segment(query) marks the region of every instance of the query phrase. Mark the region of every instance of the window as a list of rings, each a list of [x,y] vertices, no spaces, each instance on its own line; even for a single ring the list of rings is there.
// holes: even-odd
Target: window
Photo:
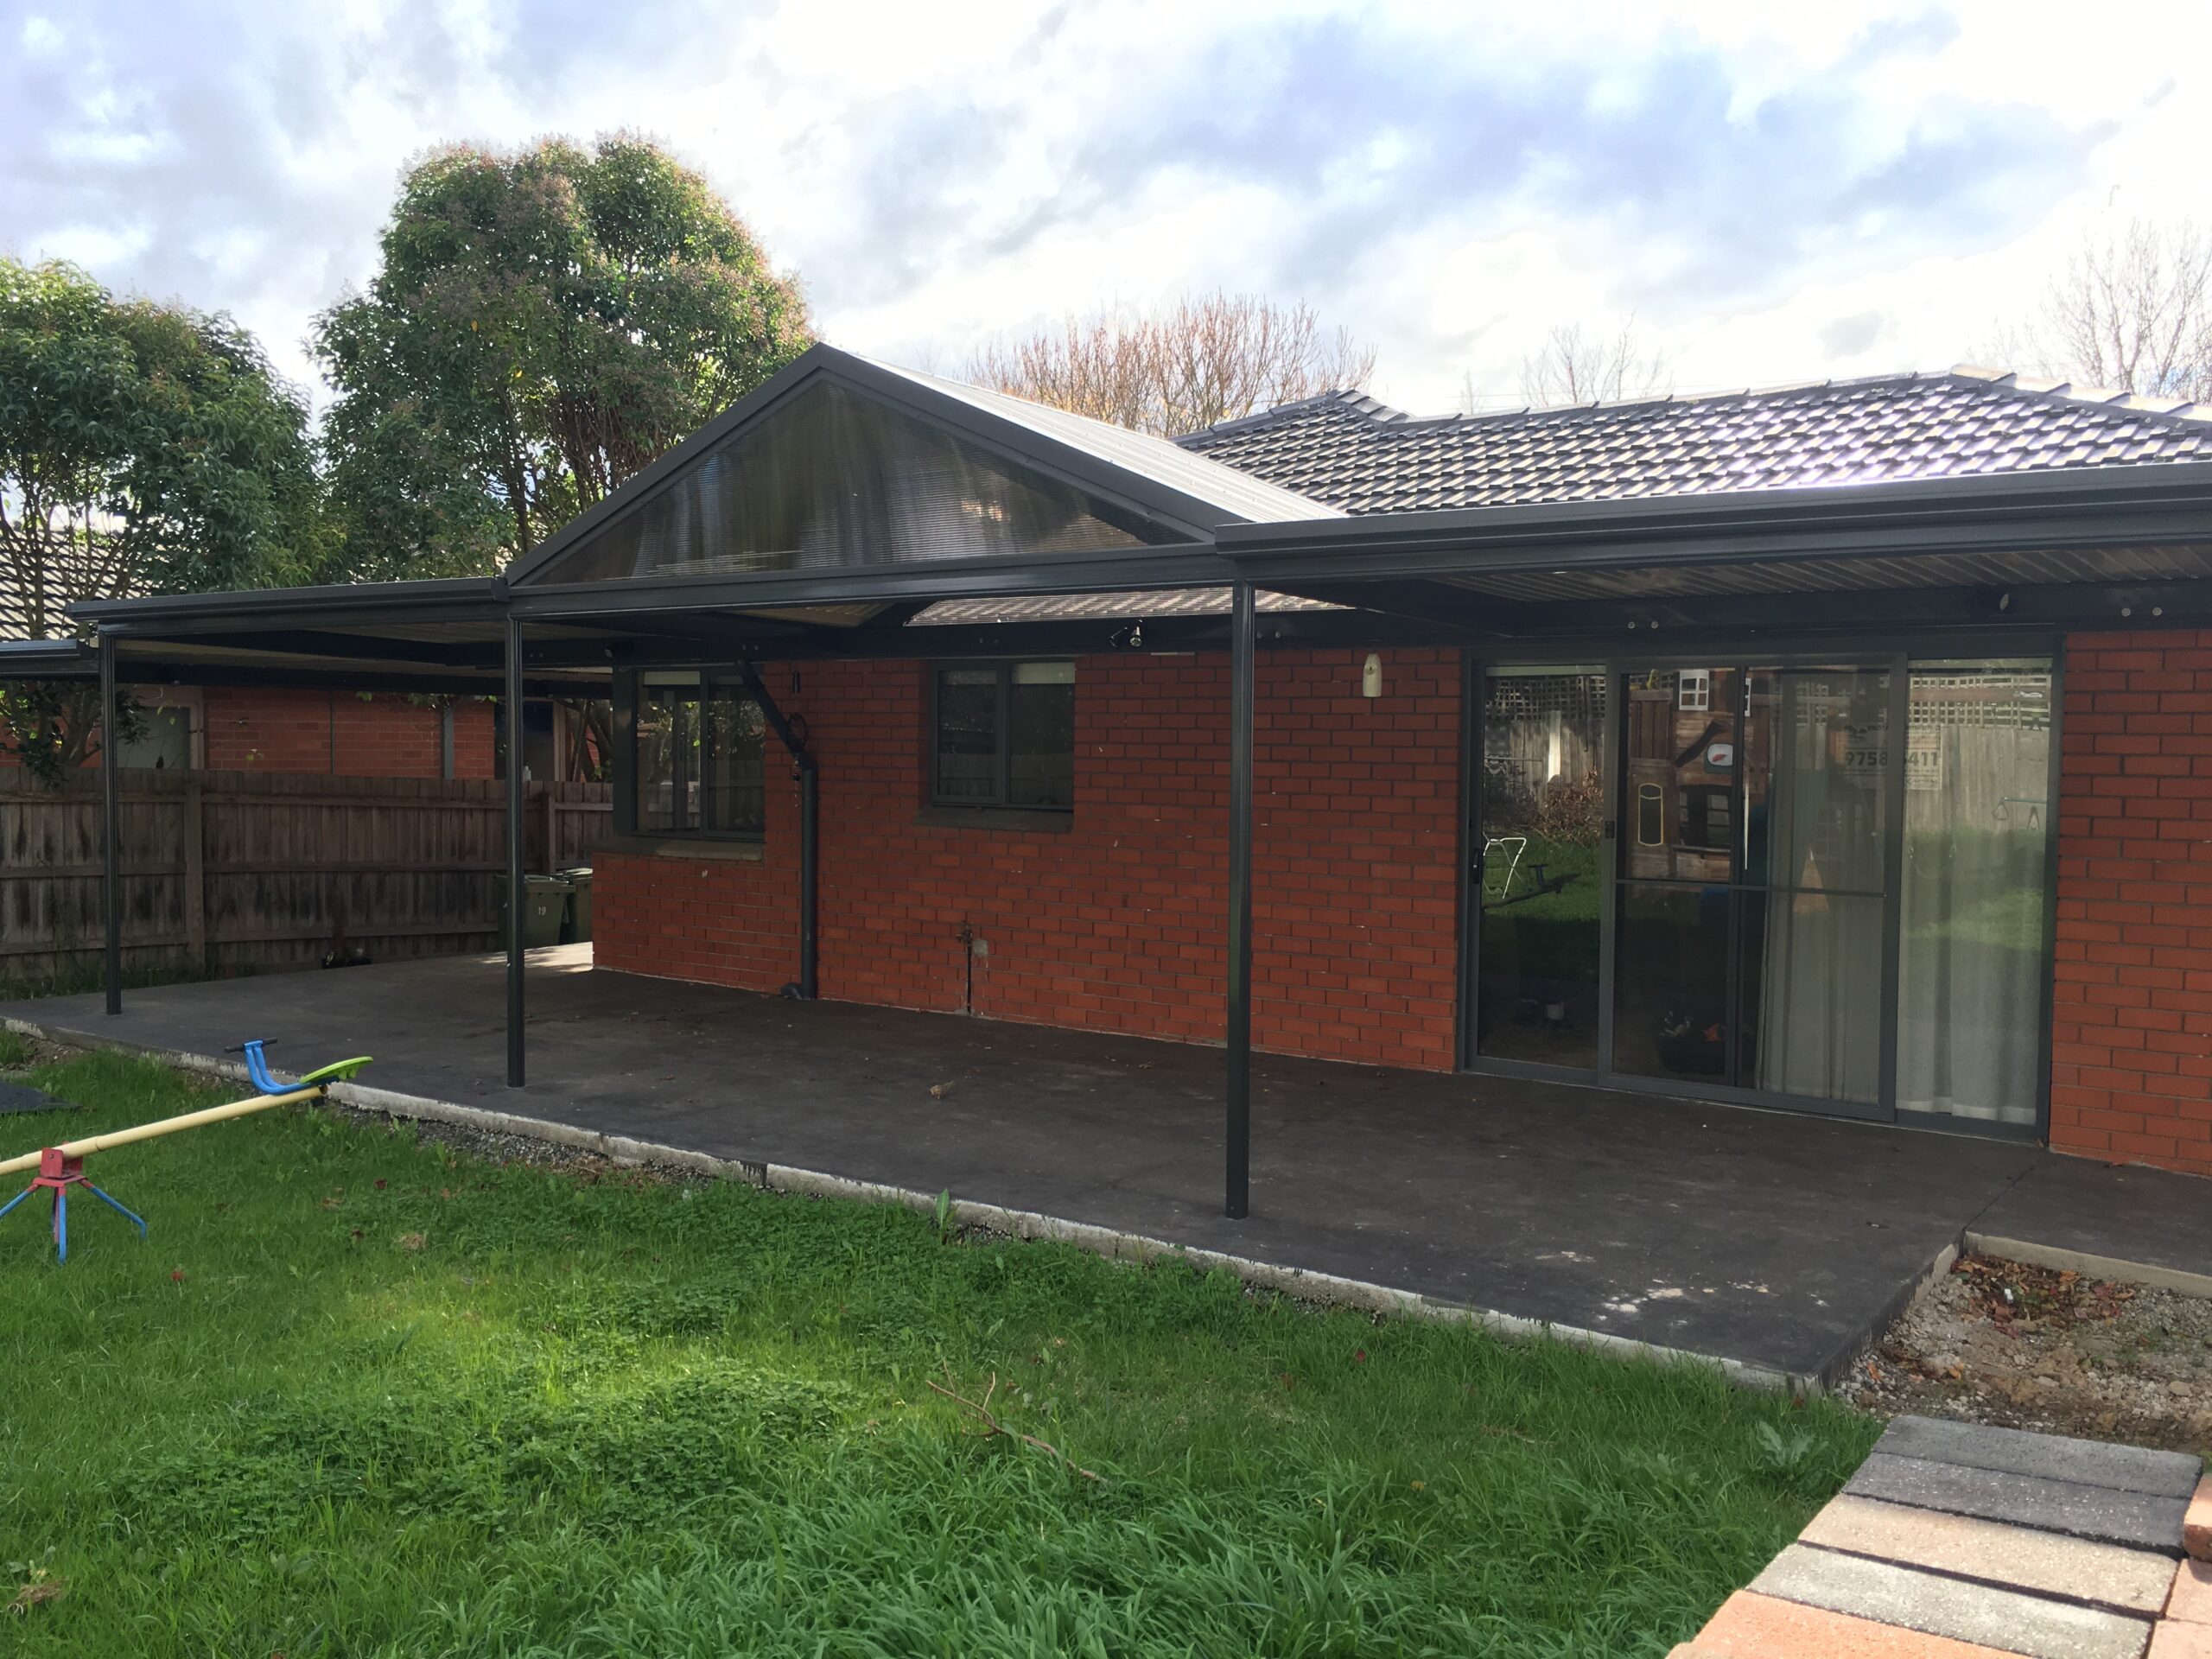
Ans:
[[[1705,712],[1710,709],[1711,677],[1709,670],[1681,670],[1677,675],[1678,708],[1685,712]]]
[[[752,838],[762,834],[765,803],[764,731],[762,711],[741,682],[694,671],[645,671],[633,677],[634,720],[631,743],[624,747],[629,776],[617,780],[618,797],[626,804],[630,827],[642,834]]]
[[[934,674],[931,800],[939,805],[1067,810],[1073,807],[1075,664],[1071,662],[1033,662],[942,668]]]

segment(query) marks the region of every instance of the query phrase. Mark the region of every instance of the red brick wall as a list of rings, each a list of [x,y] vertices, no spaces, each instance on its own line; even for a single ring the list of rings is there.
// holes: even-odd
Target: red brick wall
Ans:
[[[211,686],[201,693],[204,764],[208,769],[296,772],[330,772],[334,752],[339,775],[438,778],[442,760],[437,709],[411,702],[403,695]],[[493,704],[470,697],[454,702],[454,776],[459,779],[491,779],[495,771],[495,716]],[[20,764],[11,749],[0,749],[0,767]]]
[[[441,770],[440,720],[436,707],[410,702],[404,695],[252,688],[208,688],[204,694],[205,763],[210,769],[296,772],[331,772],[350,776],[437,778]],[[488,779],[493,774],[493,719],[492,704],[473,698],[454,702],[454,776],[463,779]]]
[[[2212,632],[2177,632],[2074,635],[2066,664],[2050,1142],[2061,1150],[2212,1175]]]
[[[769,682],[780,704],[806,718],[821,764],[820,984],[828,997],[1201,1040],[1219,1040],[1224,1019],[1229,685],[1225,658],[1085,657],[1077,671],[1077,809],[1066,834],[923,823],[925,669],[913,662],[809,664],[794,694],[782,669]],[[1453,1060],[1459,695],[1456,653],[1401,650],[1384,653],[1385,695],[1371,702],[1358,696],[1361,652],[1268,653],[1260,659],[1255,765],[1255,1040],[1273,1050],[1440,1069]],[[796,975],[797,791],[772,751],[765,857],[758,863],[601,855],[596,861],[595,959],[607,967],[772,990]],[[969,957],[962,929],[984,942],[988,954]]]

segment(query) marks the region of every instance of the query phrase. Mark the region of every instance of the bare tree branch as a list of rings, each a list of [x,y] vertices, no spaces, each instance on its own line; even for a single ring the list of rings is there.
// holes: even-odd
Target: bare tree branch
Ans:
[[[1141,431],[1170,436],[1325,392],[1363,388],[1372,377],[1376,353],[1342,329],[1329,334],[1309,307],[1219,292],[1182,299],[1164,310],[1138,315],[1108,310],[1081,317],[1073,314],[1027,336],[993,340],[974,353],[968,378],[979,385]]]
[[[1553,327],[1541,349],[1522,358],[1522,394],[1529,405],[1540,407],[1667,396],[1673,386],[1669,365],[1662,353],[1643,350],[1633,314],[1610,328],[1586,327],[1579,321]]]
[[[2001,326],[1976,356],[1998,366],[2024,366],[2080,385],[2212,403],[2212,233],[2190,218],[2165,224],[2134,218],[2121,230],[2089,232],[2049,286],[2037,315],[2025,322]]]

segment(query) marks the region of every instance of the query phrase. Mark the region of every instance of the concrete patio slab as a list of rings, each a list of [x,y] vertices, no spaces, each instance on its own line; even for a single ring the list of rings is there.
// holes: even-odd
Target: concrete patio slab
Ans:
[[[1222,1053],[1205,1047],[827,1001],[806,1003],[592,969],[588,945],[531,955],[528,1088],[503,1085],[503,960],[452,958],[134,990],[115,1020],[91,996],[0,1005],[0,1016],[83,1038],[208,1057],[253,1034],[276,1039],[272,1062],[300,1067],[366,1048],[379,1057],[364,1082],[420,1100],[501,1111],[601,1135],[961,1198],[1404,1292],[1432,1301],[1722,1358],[1755,1376],[1815,1386],[1836,1377],[1976,1218],[2050,1157],[2032,1147],[1547,1084],[1262,1057],[1255,1071],[1252,1217],[1235,1223],[1222,1216]]]

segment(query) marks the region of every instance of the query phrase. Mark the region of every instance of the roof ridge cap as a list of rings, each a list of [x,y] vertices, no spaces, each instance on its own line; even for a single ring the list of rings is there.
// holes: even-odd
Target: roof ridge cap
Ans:
[[[2007,392],[2024,399],[2049,403],[2061,402],[2197,425],[2212,422],[2212,405],[2184,397],[2161,397],[2114,388],[2076,385],[2072,380],[2058,378],[2022,375],[2018,371],[1961,362],[1951,366],[1943,378]]]
[[[1340,405],[1378,424],[1394,424],[1416,418],[1382,403],[1358,388],[1342,388],[1281,403],[1246,415],[1219,421],[1175,437],[1170,441],[1193,448],[1211,439],[1258,428],[1294,415],[1300,411],[1330,404]]]

